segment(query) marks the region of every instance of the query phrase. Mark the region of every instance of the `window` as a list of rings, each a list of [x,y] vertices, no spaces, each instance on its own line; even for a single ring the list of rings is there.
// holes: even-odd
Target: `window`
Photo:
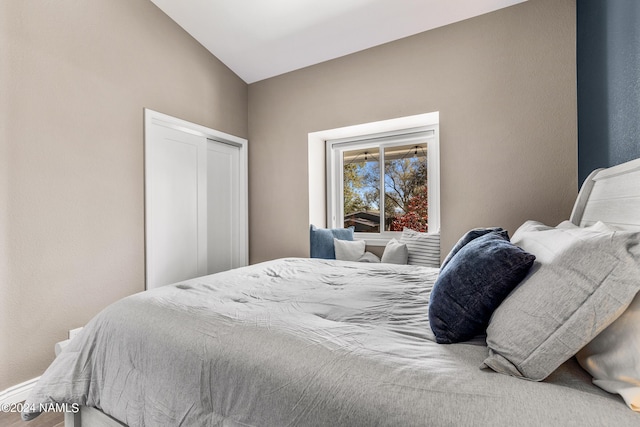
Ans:
[[[438,124],[419,128],[397,130],[393,132],[331,140],[326,142],[328,225],[332,227],[354,227],[359,238],[364,238],[375,245],[377,239],[381,245],[405,227],[420,231],[439,232],[439,175]]]

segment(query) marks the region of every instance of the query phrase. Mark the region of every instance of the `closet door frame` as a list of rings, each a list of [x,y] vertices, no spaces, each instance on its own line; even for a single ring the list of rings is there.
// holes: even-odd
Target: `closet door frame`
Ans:
[[[153,142],[149,130],[154,126],[160,126],[207,138],[208,139],[238,147],[240,156],[239,171],[240,176],[238,186],[240,190],[238,219],[239,225],[239,239],[241,247],[239,265],[248,265],[249,258],[248,253],[249,248],[248,239],[248,143],[246,139],[190,122],[146,108],[144,108],[144,135],[145,183],[150,179],[149,172],[146,166],[149,162],[148,155],[149,151],[148,146]],[[147,246],[150,220],[149,216],[153,214],[147,209],[149,202],[145,184],[145,288],[149,290],[148,281],[149,261],[147,257],[148,250]]]

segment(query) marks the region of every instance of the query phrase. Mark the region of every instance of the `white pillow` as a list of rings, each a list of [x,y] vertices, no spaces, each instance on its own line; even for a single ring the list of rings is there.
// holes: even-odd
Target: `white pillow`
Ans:
[[[385,263],[400,264],[407,264],[408,258],[408,249],[406,243],[402,243],[393,238],[387,244],[382,255],[381,262]]]
[[[592,375],[594,384],[611,393],[620,394],[631,409],[640,413],[640,293],[638,293],[630,305],[623,314],[580,351],[577,356],[580,365]]]
[[[439,233],[426,233],[418,232],[404,227],[400,242],[406,243],[408,250],[408,264],[439,268],[440,266],[440,237]]]
[[[359,240],[351,241],[341,240],[334,238],[334,247],[337,260],[348,261],[357,261],[363,256],[365,252],[366,242],[363,240]]]
[[[360,262],[373,263],[381,263],[380,258],[376,255],[370,252],[366,252],[356,261]]]
[[[597,221],[597,222],[591,225],[586,227],[581,227],[583,229],[587,229],[596,231],[607,232],[615,231],[618,229],[614,227],[601,221]],[[577,229],[581,228],[569,221],[563,221],[555,227],[558,229]]]
[[[510,239],[512,243],[535,255],[537,263],[549,263],[556,259],[557,256],[570,248],[580,241],[596,240],[604,235],[613,235],[614,229],[601,222],[598,222],[588,227],[578,227],[568,221],[564,221],[556,227],[548,226],[536,221],[529,220],[519,227]]]

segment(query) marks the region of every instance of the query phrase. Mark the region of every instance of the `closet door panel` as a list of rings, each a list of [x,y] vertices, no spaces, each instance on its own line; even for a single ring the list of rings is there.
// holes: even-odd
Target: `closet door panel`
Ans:
[[[206,274],[206,243],[202,237],[203,222],[201,216],[206,216],[206,207],[201,200],[201,195],[206,189],[206,181],[201,178],[202,173],[206,173],[206,163],[201,160],[205,138],[166,128],[159,128],[157,138],[149,154],[151,162],[147,165],[150,181],[147,186],[148,206],[148,223],[147,250],[148,280],[150,287],[160,286]]]
[[[242,249],[239,244],[239,230],[240,190],[239,186],[240,178],[239,166],[240,156],[240,148],[216,141],[208,141],[207,150],[207,182],[208,228],[207,238],[208,242],[208,272],[213,273],[223,271],[240,266],[238,253]]]

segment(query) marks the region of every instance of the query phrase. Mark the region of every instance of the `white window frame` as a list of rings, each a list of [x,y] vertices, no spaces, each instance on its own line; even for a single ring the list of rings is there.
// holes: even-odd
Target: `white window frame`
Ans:
[[[342,136],[342,138],[325,138],[325,145],[327,226],[331,228],[340,228],[344,227],[343,216],[343,199],[342,194],[343,180],[342,151],[367,147],[372,145],[381,146],[403,145],[418,141],[423,142],[427,139],[428,147],[427,163],[428,173],[428,198],[429,232],[435,233],[440,231],[440,166],[439,143],[439,113],[427,114],[361,125],[351,128],[343,128],[325,132],[324,136]],[[383,231],[379,233],[355,233],[355,237],[366,241],[368,245],[378,246],[385,245],[390,239],[398,236],[401,232]],[[380,209],[384,208],[382,199]],[[371,129],[375,132],[366,132]]]

